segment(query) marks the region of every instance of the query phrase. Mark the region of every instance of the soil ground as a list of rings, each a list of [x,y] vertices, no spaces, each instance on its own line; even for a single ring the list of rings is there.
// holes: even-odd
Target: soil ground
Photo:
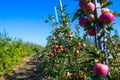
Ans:
[[[32,55],[34,56],[31,56],[23,58],[23,64],[19,65],[14,67],[12,71],[9,73],[11,74],[9,74],[5,76],[4,76],[2,80],[40,80],[40,76],[39,72],[40,74],[39,70],[40,72],[39,65],[40,67],[39,62],[37,59],[37,55]]]

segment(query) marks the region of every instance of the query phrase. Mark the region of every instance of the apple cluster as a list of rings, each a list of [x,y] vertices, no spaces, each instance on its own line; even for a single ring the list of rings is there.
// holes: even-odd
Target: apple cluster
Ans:
[[[94,2],[91,1],[93,0],[80,0],[79,3],[79,5],[82,11],[81,13],[85,14],[83,15],[79,18],[79,25],[85,29],[86,33],[90,36],[95,36],[97,34],[96,27],[96,21],[99,21],[102,25],[106,26],[104,25],[108,25],[111,24],[114,20],[114,16],[112,12],[112,11],[107,8],[102,8],[101,10],[102,14],[97,18],[95,16],[95,10],[96,8]],[[100,1],[101,3],[101,7],[102,5],[102,4],[106,2],[106,0],[102,0]]]
[[[111,24],[114,20],[114,16],[112,12],[112,11],[107,8],[101,8],[101,15],[97,18],[95,15],[95,11],[96,7],[93,1],[94,0],[80,0],[79,3],[79,5],[82,11],[81,13],[85,14],[83,15],[79,18],[79,25],[85,29],[86,33],[90,36],[94,36],[98,33],[96,27],[96,22],[98,22],[104,26]],[[100,63],[96,63],[94,66],[93,71],[95,75],[100,76],[107,76],[109,73],[110,69],[109,69],[108,65],[107,65]],[[102,6],[104,2],[105,4],[106,0],[101,0],[100,3],[101,1],[100,5]],[[77,50],[76,52],[78,52]]]

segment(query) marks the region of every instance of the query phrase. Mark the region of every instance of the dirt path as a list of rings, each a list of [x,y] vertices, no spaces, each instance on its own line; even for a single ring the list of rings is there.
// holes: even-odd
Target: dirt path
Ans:
[[[37,55],[35,55],[33,56],[25,57],[23,60],[23,64],[20,65],[15,67],[10,74],[4,77],[3,80],[39,80],[40,78],[39,74],[40,76],[39,72],[40,73],[39,69],[40,71],[39,66],[39,61],[37,59]]]

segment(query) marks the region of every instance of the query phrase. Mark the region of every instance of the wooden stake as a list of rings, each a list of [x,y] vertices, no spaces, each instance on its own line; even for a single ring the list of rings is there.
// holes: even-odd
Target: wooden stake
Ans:
[[[62,1],[60,0],[59,1],[61,9],[63,6],[62,5]]]
[[[56,7],[54,7],[56,19],[57,24],[58,22],[58,18],[57,11]]]
[[[106,60],[102,63],[107,64],[108,64],[107,53],[106,52],[106,48],[105,50],[106,46],[105,48],[104,36],[99,40],[98,41],[98,45],[97,45],[99,50],[103,51],[102,52],[102,54],[103,52],[106,58]],[[96,8],[95,17],[96,15],[99,19],[99,17],[102,13],[101,12],[100,4],[100,0],[93,0],[94,4],[95,3]],[[103,26],[103,25],[100,24],[98,20],[97,25],[97,32],[99,33],[101,29],[105,28]]]

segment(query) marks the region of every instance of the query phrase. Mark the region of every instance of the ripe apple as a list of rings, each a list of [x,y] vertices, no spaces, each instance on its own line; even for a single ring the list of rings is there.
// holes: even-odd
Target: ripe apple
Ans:
[[[88,2],[84,4],[82,9],[83,9],[85,13],[90,14],[94,12],[95,8],[95,7],[94,3],[90,2]]]
[[[95,19],[94,15],[92,14],[91,13],[88,17],[88,21],[91,22],[93,22]]]
[[[59,51],[63,50],[63,46],[61,45],[59,45],[58,48],[58,50],[61,50]]]
[[[80,18],[79,23],[80,26],[84,26],[88,21],[88,19],[84,18]]]
[[[78,55],[80,52],[80,50],[75,50],[75,54]]]
[[[91,28],[87,30],[87,34],[90,36],[94,36],[98,33],[97,32],[95,28],[94,26],[93,28]]]
[[[100,15],[99,20],[102,24],[107,25],[113,22],[114,20],[114,16],[111,12],[107,12],[105,13]]]
[[[75,73],[72,73],[72,77],[75,78],[77,78],[77,73],[73,72]]]
[[[63,50],[66,51],[67,49],[68,48],[64,47]]]
[[[76,44],[79,46],[81,46],[81,43],[79,42]]]
[[[73,36],[71,34],[66,37],[71,38],[73,37]]]
[[[52,57],[56,56],[55,55],[52,51],[49,55]]]
[[[96,63],[93,69],[94,74],[98,75],[99,76],[107,76],[110,70],[108,66],[109,65],[107,65],[100,63]]]
[[[54,49],[58,49],[59,46],[58,45],[54,45],[53,47]]]
[[[58,47],[57,52],[61,52],[61,49],[59,48]]]
[[[83,7],[83,6],[85,3],[86,2],[79,1],[79,5],[82,9]]]
[[[85,48],[86,46],[86,44],[84,43],[82,43],[82,47]]]
[[[61,45],[58,46],[59,49],[63,49],[63,46]]]

